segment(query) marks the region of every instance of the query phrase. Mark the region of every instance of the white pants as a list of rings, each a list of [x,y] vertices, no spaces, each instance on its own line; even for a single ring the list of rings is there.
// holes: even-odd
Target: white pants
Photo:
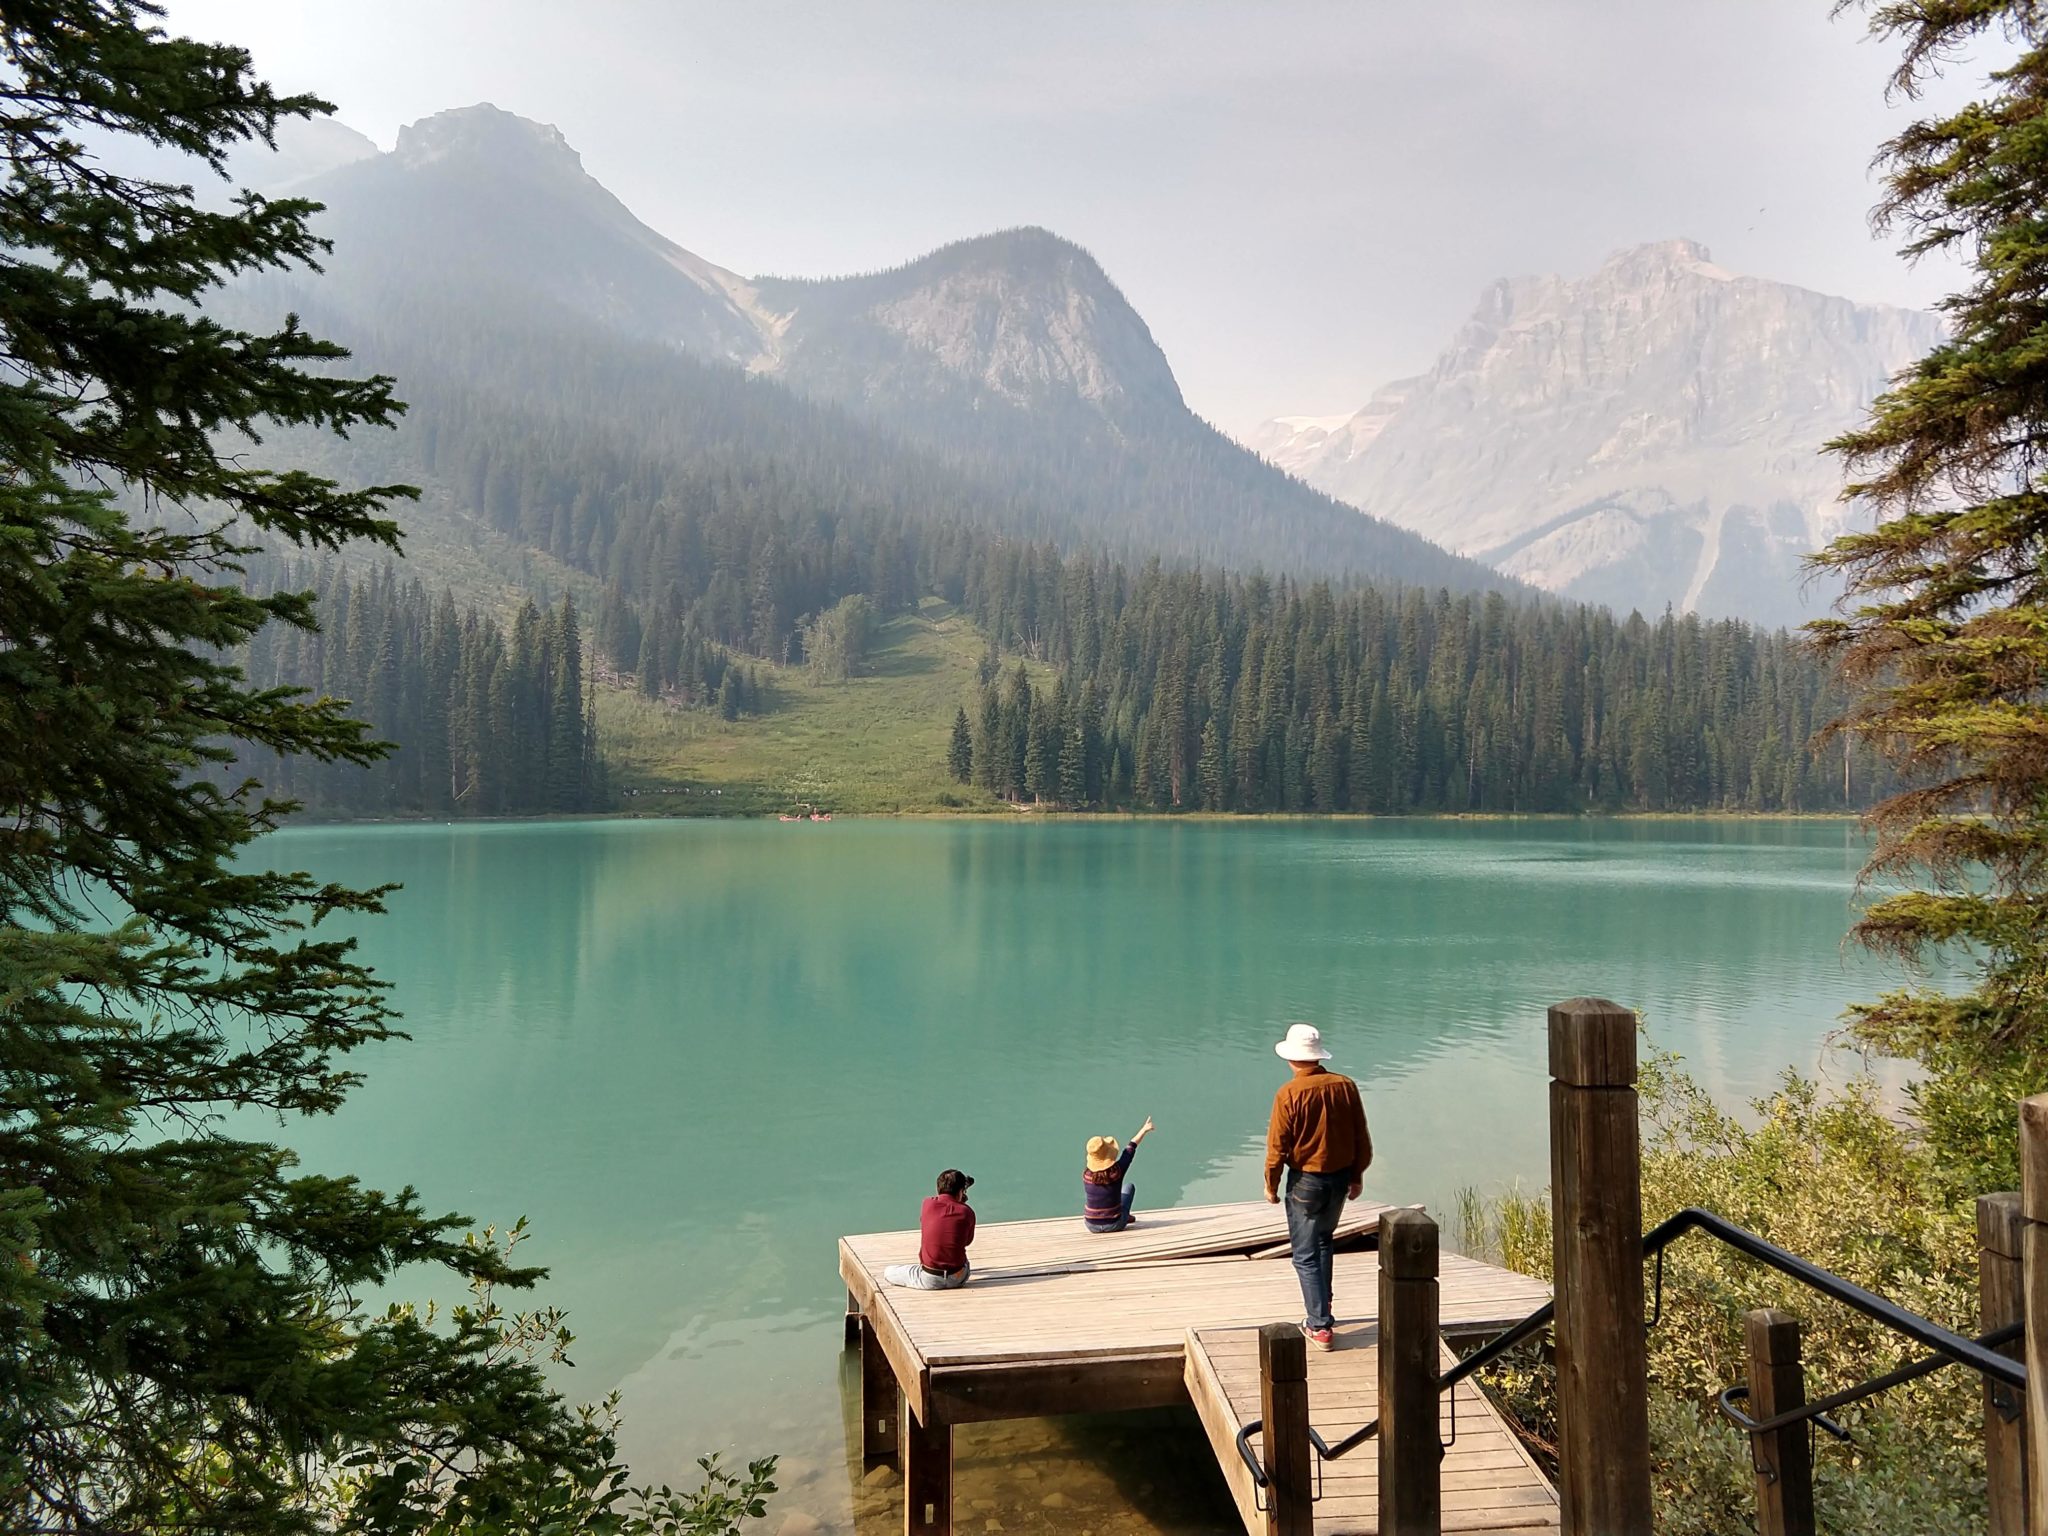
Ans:
[[[884,1282],[899,1287],[924,1290],[943,1290],[959,1288],[966,1283],[969,1271],[965,1265],[958,1274],[948,1275],[926,1270],[919,1263],[887,1266],[883,1272]]]

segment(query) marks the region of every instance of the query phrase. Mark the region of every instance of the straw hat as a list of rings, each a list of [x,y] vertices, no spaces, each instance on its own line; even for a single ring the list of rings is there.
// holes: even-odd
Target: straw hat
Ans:
[[[1089,1138],[1086,1151],[1086,1166],[1091,1171],[1103,1171],[1113,1166],[1117,1159],[1120,1149],[1118,1141],[1111,1136],[1097,1136]]]
[[[1323,1047],[1319,1031],[1315,1026],[1305,1023],[1297,1023],[1289,1025],[1285,1038],[1275,1044],[1276,1054],[1289,1061],[1325,1061],[1331,1058],[1331,1053]]]

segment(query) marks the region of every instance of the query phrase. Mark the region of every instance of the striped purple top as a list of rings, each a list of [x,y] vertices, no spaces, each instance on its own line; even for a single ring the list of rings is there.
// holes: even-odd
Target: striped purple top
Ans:
[[[1108,1168],[1100,1171],[1084,1169],[1084,1220],[1110,1220],[1120,1215],[1122,1206],[1122,1184],[1136,1151],[1135,1143],[1124,1147],[1116,1161]]]

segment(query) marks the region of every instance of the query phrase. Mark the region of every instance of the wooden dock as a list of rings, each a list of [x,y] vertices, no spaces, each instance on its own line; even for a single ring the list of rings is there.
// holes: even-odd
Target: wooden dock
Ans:
[[[1447,1398],[1440,1413],[1440,1437],[1447,1446],[1441,1470],[1443,1531],[1525,1536],[1557,1531],[1560,1521],[1557,1492],[1477,1388],[1467,1381],[1454,1388],[1455,1411]],[[1256,1329],[1195,1330],[1187,1343],[1186,1384],[1248,1532],[1262,1531],[1262,1500],[1236,1447],[1237,1433],[1261,1415],[1261,1390]],[[1378,1416],[1378,1355],[1373,1324],[1341,1326],[1335,1352],[1308,1352],[1310,1423],[1333,1446]],[[1370,1444],[1321,1468],[1321,1494],[1314,1506],[1314,1530],[1319,1533],[1372,1533],[1378,1530],[1378,1461]],[[1444,1348],[1441,1363],[1447,1369],[1456,1358]],[[1262,1450],[1261,1437],[1254,1431],[1251,1446]]]
[[[1235,1491],[1250,1488],[1233,1443],[1239,1426],[1257,1414],[1256,1329],[1301,1316],[1301,1300],[1279,1207],[1255,1202],[1141,1213],[1141,1221],[1120,1234],[1088,1234],[1076,1218],[981,1225],[971,1251],[973,1278],[957,1291],[927,1292],[890,1287],[880,1278],[886,1265],[914,1262],[919,1236],[913,1231],[844,1237],[839,1244],[840,1269],[849,1294],[849,1340],[858,1339],[863,1355],[862,1452],[867,1458],[902,1456],[907,1536],[945,1536],[951,1530],[951,1428],[965,1422],[1195,1404]],[[1468,1386],[1457,1395],[1458,1439],[1446,1461],[1446,1529],[1509,1531],[1556,1528],[1556,1499],[1483,1398]],[[1378,1259],[1366,1246],[1385,1207],[1361,1202],[1346,1209],[1333,1283],[1346,1347],[1313,1360],[1310,1419],[1328,1440],[1348,1432],[1372,1392]],[[1446,1254],[1439,1279],[1441,1328],[1449,1335],[1491,1334],[1550,1299],[1544,1284],[1493,1265]],[[1315,1522],[1317,1531],[1375,1531],[1372,1448],[1324,1468],[1326,1493]],[[1515,1512],[1520,1524],[1479,1524],[1488,1509]],[[1251,1500],[1239,1493],[1248,1531],[1264,1529]],[[1248,1399],[1241,1371],[1246,1349],[1254,1351]]]

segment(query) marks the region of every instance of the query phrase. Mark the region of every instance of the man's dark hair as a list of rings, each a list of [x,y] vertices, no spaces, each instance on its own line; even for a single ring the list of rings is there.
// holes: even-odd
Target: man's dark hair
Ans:
[[[958,1198],[973,1184],[974,1180],[957,1169],[947,1169],[938,1176],[936,1186],[938,1193]]]

